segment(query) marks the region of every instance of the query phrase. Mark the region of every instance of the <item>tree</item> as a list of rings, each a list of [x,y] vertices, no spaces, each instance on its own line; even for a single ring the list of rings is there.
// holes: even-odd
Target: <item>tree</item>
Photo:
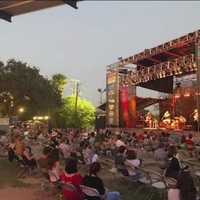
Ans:
[[[67,78],[65,75],[59,73],[58,74],[54,74],[52,77],[51,81],[54,86],[59,92],[62,97],[65,87],[68,85]]]
[[[68,96],[64,101],[64,103],[62,107],[56,114],[54,118],[55,119],[54,123],[58,125],[58,126],[74,128],[83,128],[88,129],[94,126],[95,114],[95,109],[91,103],[86,101],[79,98],[78,97],[77,110],[77,114],[75,117],[75,107],[76,97],[72,96]]]
[[[0,111],[5,113],[2,114],[17,115],[19,107],[24,107],[29,117],[38,114],[46,114],[49,108],[58,109],[61,105],[61,98],[59,92],[54,87],[48,79],[39,74],[40,70],[35,67],[30,67],[25,63],[12,59],[8,60],[6,66],[0,61],[0,101],[4,104],[4,108]]]

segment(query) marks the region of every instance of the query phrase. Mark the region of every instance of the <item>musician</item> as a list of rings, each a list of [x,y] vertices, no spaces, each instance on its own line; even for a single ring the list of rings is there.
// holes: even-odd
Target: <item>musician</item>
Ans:
[[[191,113],[190,117],[193,116],[193,130],[198,131],[198,109],[196,109]]]
[[[152,112],[148,112],[145,116],[145,121],[147,125],[147,127],[151,128],[153,123],[152,124],[153,120],[153,117],[151,113]]]
[[[186,122],[186,118],[181,115],[180,117],[179,115],[179,122],[184,123]]]
[[[171,122],[169,110],[168,112],[167,110],[164,114],[163,118],[162,116],[162,121],[166,124],[170,124]]]

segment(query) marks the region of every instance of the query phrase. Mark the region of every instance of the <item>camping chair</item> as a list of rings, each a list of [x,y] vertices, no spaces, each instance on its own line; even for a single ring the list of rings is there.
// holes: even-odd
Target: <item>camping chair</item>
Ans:
[[[82,185],[80,185],[80,187],[82,191],[86,196],[93,197],[99,197],[99,200],[101,200],[101,196],[98,191],[94,188],[89,187]]]

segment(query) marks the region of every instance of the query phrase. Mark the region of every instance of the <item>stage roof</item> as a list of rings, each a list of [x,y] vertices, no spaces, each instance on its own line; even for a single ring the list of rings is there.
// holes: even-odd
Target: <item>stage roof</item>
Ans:
[[[107,71],[114,71],[112,70],[116,68],[116,66],[121,66],[123,67],[130,66],[127,68],[131,70],[131,66],[135,66],[135,70],[139,70],[147,68],[152,67],[159,64],[176,59],[181,58],[186,55],[195,54],[195,43],[196,39],[200,37],[200,30],[197,30],[197,31],[189,33],[176,39],[170,41],[162,44],[158,46],[152,48],[146,49],[144,51],[121,60],[117,62],[107,66]],[[172,76],[156,80],[151,80],[147,82],[136,84],[139,86],[161,92],[172,93],[173,91],[173,74]],[[185,75],[187,74],[183,74],[181,76]]]
[[[136,97],[136,108],[139,109],[143,109],[149,106],[153,105],[157,103],[161,103],[166,101],[166,99],[158,99],[147,97],[149,98]],[[106,111],[106,103],[104,103],[98,107],[96,108],[100,109],[104,111]]]
[[[22,0],[15,0],[17,1],[8,0],[6,1],[0,0],[0,18],[7,21],[11,22],[11,18],[14,16],[41,10],[57,6],[64,5],[68,4],[70,6],[76,9],[77,9],[77,4],[78,0],[77,1],[75,0],[72,1],[68,0]]]

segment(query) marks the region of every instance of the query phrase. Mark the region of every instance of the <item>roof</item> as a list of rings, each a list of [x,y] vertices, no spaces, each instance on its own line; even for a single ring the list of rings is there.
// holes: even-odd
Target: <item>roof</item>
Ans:
[[[168,99],[157,99],[148,97],[146,98],[140,97],[136,97],[136,107],[139,109],[143,109],[149,106],[153,105],[157,103],[161,103],[166,101]],[[106,111],[106,107],[107,105],[108,104],[104,103],[103,104],[97,107],[97,108],[101,110]]]
[[[111,71],[115,70],[118,65],[121,68],[126,68],[127,65],[129,69],[136,69],[136,73],[140,74],[144,72],[145,74],[148,70],[153,75],[162,67],[166,68],[167,65],[172,68],[176,63],[177,67],[179,63],[190,62],[192,55],[194,59],[195,51],[195,44],[196,40],[200,37],[200,30],[189,33],[180,37],[164,43],[155,47],[149,49],[145,49],[141,52],[135,55],[133,55],[123,59],[120,59],[119,61],[107,66],[107,71]],[[164,78],[160,78],[159,81],[155,79],[143,82],[136,83],[136,85],[161,92],[172,93],[173,89],[173,76],[182,76],[196,73],[195,69],[185,72],[180,75],[169,74]],[[135,67],[129,67],[133,65]],[[167,84],[165,83],[167,79]],[[165,88],[162,86],[165,85]]]
[[[7,21],[11,22],[11,18],[14,16],[41,10],[57,6],[65,5],[67,4],[72,7],[76,9],[77,9],[77,2],[80,0],[75,0],[71,1],[67,0],[24,0],[14,1],[10,0],[4,1],[0,0],[0,18]]]

